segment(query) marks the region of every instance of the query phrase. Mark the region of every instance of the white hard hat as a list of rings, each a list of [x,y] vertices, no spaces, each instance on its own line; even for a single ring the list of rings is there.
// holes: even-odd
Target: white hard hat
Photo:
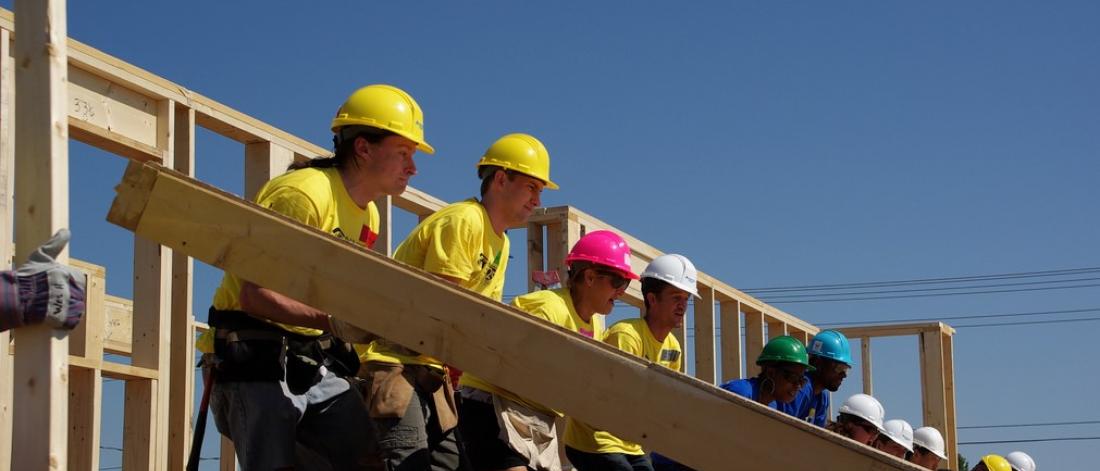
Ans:
[[[885,413],[883,407],[879,401],[873,397],[867,394],[857,393],[845,400],[838,413],[847,414],[862,418],[873,424],[878,428],[880,432],[884,432],[883,421]]]
[[[1027,454],[1021,451],[1014,451],[1005,456],[1006,459],[1010,464],[1014,471],[1036,471],[1036,466],[1035,461]]]
[[[942,459],[947,459],[945,451],[944,440],[940,432],[936,429],[932,427],[923,427],[916,429],[913,433],[913,444],[917,446],[923,447]]]
[[[909,423],[903,420],[897,419],[885,421],[883,426],[885,435],[893,441],[903,446],[909,452],[913,452],[913,430]]]
[[[680,254],[666,254],[657,257],[648,265],[640,278],[652,278],[664,281],[699,298],[697,288],[697,273],[696,269],[690,260]]]

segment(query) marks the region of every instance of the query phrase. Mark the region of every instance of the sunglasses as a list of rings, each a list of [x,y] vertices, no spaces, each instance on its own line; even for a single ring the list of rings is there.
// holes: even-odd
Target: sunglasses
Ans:
[[[829,363],[831,363],[831,369],[836,373],[846,373],[851,370],[851,366],[837,361],[829,360]]]
[[[601,276],[607,277],[612,288],[616,289],[620,289],[628,285],[630,281],[630,279],[622,276],[618,273],[609,271],[602,270],[598,270],[597,273]]]
[[[782,368],[777,368],[784,380],[790,383],[798,385],[804,385],[808,380],[804,374],[786,369]]]

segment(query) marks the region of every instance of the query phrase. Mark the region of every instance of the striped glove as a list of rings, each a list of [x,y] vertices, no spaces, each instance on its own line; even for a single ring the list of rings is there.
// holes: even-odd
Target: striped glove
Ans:
[[[27,262],[13,271],[0,271],[0,332],[17,327],[45,322],[55,328],[72,329],[79,323],[85,311],[85,275],[78,270],[57,263],[55,259],[69,241],[71,235],[67,229],[61,229],[50,239],[31,254]]]

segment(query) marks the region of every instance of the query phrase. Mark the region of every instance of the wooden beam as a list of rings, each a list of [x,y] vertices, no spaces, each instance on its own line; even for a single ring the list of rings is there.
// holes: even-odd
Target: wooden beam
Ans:
[[[533,277],[535,272],[546,271],[546,266],[544,244],[544,230],[543,225],[534,223],[528,224],[526,233],[527,237],[527,291],[532,292],[538,289]]]
[[[921,365],[920,364],[923,419],[923,425],[934,427],[949,436],[954,433],[947,431],[946,403],[943,361],[943,349],[940,332],[922,332],[919,338]]]
[[[220,439],[219,466],[219,471],[237,471],[235,452],[235,449],[233,443],[228,437],[219,434]]]
[[[15,180],[16,208],[16,262],[21,262],[58,229],[68,226],[68,161],[67,108],[67,20],[64,0],[17,0],[14,5],[18,15],[15,20],[19,29],[26,32],[15,39],[16,118],[14,123],[16,148]],[[14,423],[12,468],[22,470],[63,469],[67,464],[68,366],[68,344],[65,333],[42,324],[15,329],[14,334],[19,353],[15,356],[14,375]],[[57,258],[63,263],[67,261],[67,250]]]
[[[742,368],[743,361],[741,351],[742,345],[741,338],[741,315],[738,301],[721,301],[720,306],[721,338],[721,376],[718,382],[722,383],[729,380],[741,378],[743,373]]]
[[[915,335],[930,331],[940,332],[942,324],[938,322],[930,323],[916,323],[884,325],[862,326],[845,327],[833,329],[842,333],[849,338],[898,336]],[[953,330],[949,327],[943,326],[949,329],[953,334]]]
[[[184,471],[193,433],[192,418],[195,378],[195,353],[193,327],[194,318],[192,301],[194,268],[192,259],[183,253],[173,252],[171,256],[170,323],[170,354],[168,375],[171,379],[168,388],[168,421],[167,468],[171,471]],[[172,155],[174,170],[193,178],[195,174],[195,112],[191,109],[176,105],[175,113]]]
[[[700,298],[695,300],[693,312],[695,339],[695,350],[694,354],[695,368],[695,377],[709,383],[715,383],[715,325],[714,292],[712,288],[704,286],[699,290]]]
[[[943,356],[943,369],[946,422],[946,434],[945,439],[948,456],[957,456],[958,451],[957,418],[955,396],[955,391],[953,351],[953,335],[945,331],[940,333]],[[952,471],[966,471],[957,469],[957,460],[949,460]]]
[[[15,211],[14,204],[14,158],[13,137],[14,128],[11,122],[14,115],[14,75],[12,59],[11,36],[9,30],[0,30],[0,267],[12,267],[14,232],[13,216]],[[0,332],[0,437],[11,437],[12,431],[13,372],[14,368],[13,357],[7,354],[11,339],[10,332]],[[12,439],[0,438],[0,471],[10,470]]]
[[[754,363],[762,351],[767,339],[767,334],[765,328],[764,316],[762,312],[753,310],[746,310],[744,305],[741,306],[744,311],[746,331],[745,334],[745,340],[746,350],[745,354],[746,362],[746,368],[745,377],[753,377],[760,373],[760,367]]]
[[[862,375],[863,393],[873,396],[872,363],[871,337],[860,337],[861,349],[861,367]]]
[[[393,197],[386,195],[374,201],[380,216],[379,234],[374,246],[374,250],[383,255],[388,257],[392,256],[393,251],[392,224],[393,226],[392,203]]]
[[[70,356],[70,366],[87,370],[101,370],[103,377],[125,381],[144,380],[156,380],[160,375],[156,370],[118,363],[75,356]]]
[[[290,150],[269,142],[257,142],[245,145],[245,167],[244,171],[245,185],[245,198],[252,201],[262,186],[275,177],[281,175],[287,171],[287,167],[293,160],[293,154]]]
[[[89,123],[70,117],[69,121],[70,129],[70,136],[74,139],[106,151],[132,160],[162,162],[163,158],[162,152],[154,147],[147,145],[106,129],[100,128]]]
[[[410,186],[406,190],[402,195],[394,198],[393,204],[399,208],[408,212],[418,215],[422,221],[422,219],[447,205],[446,202],[422,191],[416,189]]]
[[[781,336],[787,335],[787,324],[779,320],[770,320],[765,312],[765,321],[768,327],[768,340]]]
[[[105,293],[106,271],[101,267],[71,259],[69,264],[82,270],[87,275],[86,290],[86,312],[80,324],[69,335],[70,364],[69,373],[69,395],[68,470],[99,470],[102,381],[100,370],[81,368],[73,364],[72,358],[77,357],[97,361],[103,358],[103,330],[105,319]]]
[[[290,221],[209,186],[147,164],[131,163],[108,217],[110,221],[160,243],[347,320],[360,327],[477,374],[488,381],[651,448],[697,468],[738,470],[804,467],[806,462],[825,461],[839,469],[898,469],[914,471],[918,468],[704,383],[615,350],[602,343],[550,325],[541,320],[364,249],[343,243],[320,231]],[[776,453],[773,443],[799,443]],[[366,314],[361,308],[364,298],[376,307]],[[347,277],[349,271],[362,276]]]

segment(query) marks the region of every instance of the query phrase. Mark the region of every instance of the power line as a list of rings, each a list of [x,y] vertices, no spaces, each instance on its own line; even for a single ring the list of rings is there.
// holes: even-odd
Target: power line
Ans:
[[[1100,272],[1100,267],[1086,267],[1084,268],[1023,272],[1001,274],[977,275],[901,280],[826,284],[753,288],[741,289],[745,292],[771,292],[825,290],[859,288],[898,286],[926,284],[938,284],[954,282],[976,281],[980,280],[984,281],[1006,279],[1054,276]]]
[[[824,327],[834,327],[852,325],[862,325],[886,323],[916,322],[927,321],[957,320],[964,319],[977,319],[1003,317],[1012,317],[1046,315],[1079,313],[1100,311],[1100,307],[1089,308],[1062,310],[1015,313],[977,315],[939,316],[916,318],[857,321],[822,323],[817,325]]]
[[[956,329],[979,327],[1013,326],[1020,325],[1036,325],[1049,324],[1072,323],[1079,322],[1100,321],[1100,317],[1093,317],[1089,318],[1067,319],[1040,321],[1011,322],[999,323],[979,324],[951,326]]]
[[[1052,438],[1030,439],[1008,440],[984,441],[958,442],[958,445],[976,445],[995,444],[1018,443],[1046,442],[1069,441],[1096,440],[1100,440],[1100,436],[1094,437],[1062,437]]]
[[[823,302],[854,301],[898,299],[949,296],[1001,293],[1011,293],[1037,291],[1095,287],[1100,286],[1100,284],[1087,284],[1083,285],[1035,288],[1011,289],[1007,290],[994,290],[976,291],[956,293],[942,293],[911,295],[905,295],[873,297],[830,299],[802,300],[787,301],[775,299],[764,299],[765,302],[776,304],[810,303]]]
[[[1065,283],[1100,280],[1100,277],[1091,277],[1089,278],[1083,278],[1056,280],[1050,280],[1010,283],[1003,283],[984,285],[947,287],[908,289],[848,292],[832,293],[794,294],[787,294],[779,296],[784,299],[793,298],[807,298],[829,296],[842,296],[872,294],[881,294],[942,291],[1000,287],[1019,286],[1029,286],[1042,284]]]
[[[1086,421],[1075,421],[1057,422],[1035,423],[1011,424],[986,425],[968,426],[960,426],[956,428],[960,430],[968,429],[1008,428],[1029,427],[1050,426],[1075,425],[1100,424],[1100,420],[1088,420]]]

